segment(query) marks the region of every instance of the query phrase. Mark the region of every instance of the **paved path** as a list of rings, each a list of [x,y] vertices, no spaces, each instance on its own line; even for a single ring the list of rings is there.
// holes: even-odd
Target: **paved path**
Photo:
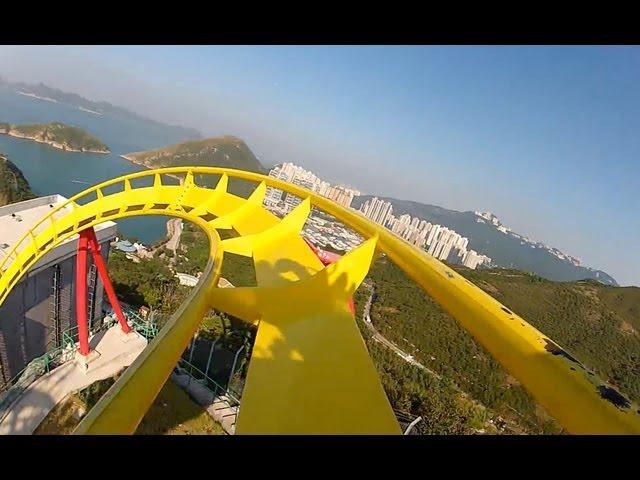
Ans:
[[[372,322],[370,315],[375,286],[362,284],[370,290],[370,295],[365,305],[363,313],[363,319],[366,325],[372,333],[372,338],[392,350],[407,362],[427,372],[442,381],[441,376],[416,360],[409,354],[400,349],[395,343],[389,340],[380,333],[376,329]],[[470,396],[453,382],[450,382],[451,387],[464,397],[483,410],[487,409],[484,405]],[[502,433],[506,431],[503,427],[499,427],[490,420],[488,421]],[[507,422],[515,433],[517,430],[512,422]],[[501,421],[507,421],[499,417],[497,418]],[[515,412],[522,417],[520,413],[512,409]]]
[[[365,305],[363,315],[363,319],[366,325],[372,333],[372,338],[376,341],[384,345],[393,351],[407,362],[420,368],[437,378],[441,380],[443,378],[438,374],[417,361],[409,354],[400,349],[396,344],[385,337],[376,329],[371,320],[370,313],[375,287],[371,286],[370,289],[370,295]]]
[[[165,247],[176,253],[183,228],[182,218],[171,218],[166,222],[167,234],[167,238],[155,248],[147,251],[142,250],[137,253],[138,256],[145,258],[152,258],[157,251]],[[172,264],[175,259],[171,259]]]
[[[96,381],[110,377],[131,364],[147,345],[147,339],[133,331],[124,338],[118,324],[105,332],[100,332],[90,339],[91,348],[98,352],[99,356],[89,363],[87,371],[73,360],[60,366],[33,382],[13,404],[0,422],[0,434],[32,434],[37,427],[58,402],[62,401],[68,394],[81,390]]]
[[[178,218],[174,218],[167,221],[167,227],[168,233],[170,237],[166,244],[166,248],[171,250],[176,251],[178,247],[181,234],[182,233],[183,225],[182,219]]]
[[[224,431],[230,435],[235,434],[235,426],[239,410],[239,406],[232,402],[226,395],[215,396],[212,392],[199,381],[191,378],[185,370],[178,368],[171,376],[171,380],[183,389],[189,395],[191,399],[204,408],[209,415],[218,423],[222,426]]]

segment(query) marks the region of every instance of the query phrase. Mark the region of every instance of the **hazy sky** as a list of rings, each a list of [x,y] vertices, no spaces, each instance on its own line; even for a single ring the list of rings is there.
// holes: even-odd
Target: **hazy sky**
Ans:
[[[41,47],[0,47],[0,75],[16,81],[41,82],[97,100],[106,100],[163,121],[194,127],[206,135],[233,134],[243,138],[266,166],[291,160],[332,181],[350,183],[368,193],[415,200],[460,210],[491,210],[514,230],[581,258],[585,265],[606,270],[622,284],[640,285],[640,130],[640,47],[403,47],[399,46],[309,47]]]

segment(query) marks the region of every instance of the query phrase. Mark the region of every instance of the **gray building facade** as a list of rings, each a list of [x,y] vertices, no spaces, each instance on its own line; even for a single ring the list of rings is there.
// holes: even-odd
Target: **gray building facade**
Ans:
[[[77,234],[55,248],[39,261],[16,285],[0,308],[0,393],[8,388],[12,379],[34,359],[63,344],[63,333],[66,332],[76,338],[75,287]],[[47,210],[66,200],[63,196],[54,195],[0,207],[0,248],[8,244],[3,237],[17,237],[16,229],[22,228],[25,233],[31,224],[31,216],[41,217]],[[103,286],[89,254],[87,275],[88,287],[88,316],[90,328],[102,321]],[[108,258],[110,242],[115,238],[116,225],[113,221],[94,226],[104,260]],[[10,245],[0,249],[4,254],[9,250]],[[14,224],[16,216],[22,217],[18,224]]]

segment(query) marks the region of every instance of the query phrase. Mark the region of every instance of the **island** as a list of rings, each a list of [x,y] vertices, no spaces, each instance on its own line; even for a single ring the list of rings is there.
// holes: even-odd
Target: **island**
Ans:
[[[43,143],[55,148],[68,152],[102,153],[103,154],[110,153],[109,147],[94,136],[83,130],[77,127],[71,126],[58,122],[54,122],[46,124],[33,124],[15,125],[5,122],[0,122],[0,134],[5,134],[14,137],[28,139],[39,143]]]

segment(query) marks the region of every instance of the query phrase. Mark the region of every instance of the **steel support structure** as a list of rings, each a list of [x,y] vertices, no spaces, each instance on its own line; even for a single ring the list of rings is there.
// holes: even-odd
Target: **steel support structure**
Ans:
[[[88,355],[89,351],[88,333],[87,304],[88,293],[87,282],[87,252],[90,251],[92,256],[93,262],[97,270],[104,287],[108,300],[114,311],[120,324],[121,328],[124,333],[129,333],[131,330],[121,309],[110,279],[107,270],[94,229],[91,227],[79,232],[78,247],[76,262],[76,316],[78,328],[78,333],[80,346],[79,350],[82,355]]]
[[[84,231],[79,232],[79,236],[77,248],[76,263],[76,321],[78,330],[79,348],[79,353],[84,356],[88,355],[90,351],[88,337],[87,310],[87,268],[88,236]]]
[[[100,247],[93,227],[83,231],[87,235],[92,258],[104,287],[108,300],[116,315],[121,328],[124,333],[129,333],[131,330],[121,309],[107,270],[106,265],[102,257]]]

